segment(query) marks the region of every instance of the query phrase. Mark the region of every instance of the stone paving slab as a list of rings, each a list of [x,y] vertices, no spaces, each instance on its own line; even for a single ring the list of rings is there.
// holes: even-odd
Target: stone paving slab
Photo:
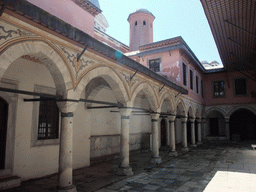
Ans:
[[[256,151],[252,149],[249,143],[215,142],[208,142],[187,152],[178,151],[179,157],[172,157],[168,156],[168,151],[160,151],[160,155],[164,163],[157,165],[150,162],[151,151],[141,151],[130,155],[130,164],[135,174],[129,177],[114,175],[119,163],[119,159],[115,159],[110,161],[97,164],[90,167],[74,170],[74,175],[73,180],[78,192],[91,191],[107,192],[122,191],[178,191],[212,191],[217,190],[216,185],[223,186],[223,191],[232,189],[230,183],[235,182],[234,186],[239,183],[239,191],[256,191],[255,181],[256,167]],[[43,178],[22,182],[20,187],[3,191],[6,192],[32,192],[39,191],[45,192],[56,191],[58,175],[54,174]],[[231,173],[234,173],[240,177],[239,182],[235,178]]]

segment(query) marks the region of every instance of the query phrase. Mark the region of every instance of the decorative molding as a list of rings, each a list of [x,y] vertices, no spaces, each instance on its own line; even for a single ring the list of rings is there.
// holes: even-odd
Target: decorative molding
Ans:
[[[25,59],[36,63],[43,64],[41,60],[35,57],[28,55],[24,55],[20,57],[23,59]]]

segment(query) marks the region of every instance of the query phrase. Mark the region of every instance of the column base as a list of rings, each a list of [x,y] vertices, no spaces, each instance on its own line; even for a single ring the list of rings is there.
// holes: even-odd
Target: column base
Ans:
[[[197,142],[197,145],[202,145],[204,143],[202,142]]]
[[[195,144],[191,144],[191,147],[197,147],[197,145]]]
[[[116,175],[125,176],[131,176],[135,173],[132,172],[132,168],[130,167],[119,167],[116,173]]]
[[[75,185],[71,185],[73,186],[63,187],[57,187],[57,192],[77,192],[76,187]]]
[[[178,155],[177,151],[170,151],[169,154],[169,156],[172,156],[177,157]]]
[[[160,164],[162,162],[161,157],[151,157],[151,162],[153,163]]]
[[[184,147],[183,146],[182,151],[188,152],[189,150],[189,148],[188,147]]]

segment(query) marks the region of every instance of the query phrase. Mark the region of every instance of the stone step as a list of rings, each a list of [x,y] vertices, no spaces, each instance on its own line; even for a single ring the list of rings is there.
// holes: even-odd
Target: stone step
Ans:
[[[8,176],[6,177],[0,177],[0,190],[2,190],[16,187],[20,186],[21,180],[21,178],[17,176]]]

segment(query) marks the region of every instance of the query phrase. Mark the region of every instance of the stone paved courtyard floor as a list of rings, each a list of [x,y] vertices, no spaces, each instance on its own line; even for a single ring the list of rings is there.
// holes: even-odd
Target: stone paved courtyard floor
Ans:
[[[251,146],[252,142],[235,143],[234,142],[207,142],[195,148],[190,148],[190,151],[185,153],[178,149],[179,157],[169,157],[166,150],[160,152],[163,162],[158,165],[150,163],[150,151],[138,151],[131,154],[130,160],[130,164],[135,174],[129,177],[114,175],[119,163],[118,159],[96,164],[92,166],[76,170],[74,170],[74,175],[73,180],[78,192],[93,191],[103,192],[120,191],[181,191],[188,192],[193,191],[197,192],[204,191],[208,192],[217,191],[256,191],[256,150],[252,150]],[[13,189],[5,190],[5,192],[43,192],[56,191],[57,181],[58,176],[56,174],[42,178],[22,182],[21,186]]]

